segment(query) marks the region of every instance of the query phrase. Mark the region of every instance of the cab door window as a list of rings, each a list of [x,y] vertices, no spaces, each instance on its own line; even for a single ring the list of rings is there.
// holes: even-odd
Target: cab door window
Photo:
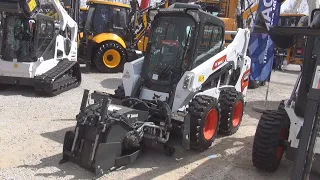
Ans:
[[[112,6],[98,5],[96,8],[95,12],[95,16],[93,18],[93,28],[94,30],[97,34],[105,32],[111,32],[115,30],[122,30],[126,28],[128,23],[127,13],[128,13],[127,9],[120,7]]]
[[[56,44],[52,42],[56,39],[54,39],[55,29],[54,28],[54,23],[51,21],[41,20],[38,29],[38,34],[37,53],[37,57],[43,57],[45,61],[46,60],[54,58],[54,46]]]
[[[206,23],[204,26],[203,31],[200,36],[200,40],[195,61],[193,65],[193,68],[199,65],[210,58],[214,56],[221,51],[223,41],[223,37],[222,28],[223,27],[215,25],[211,23]]]

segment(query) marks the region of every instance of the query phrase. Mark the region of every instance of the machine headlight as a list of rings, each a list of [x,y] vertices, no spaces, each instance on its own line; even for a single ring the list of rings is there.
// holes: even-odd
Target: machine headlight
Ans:
[[[183,84],[183,89],[189,89],[189,88],[192,83],[194,78],[194,74],[188,74],[185,78]]]
[[[46,22],[41,22],[40,29],[41,30],[41,34],[46,34],[46,25],[47,27]]]

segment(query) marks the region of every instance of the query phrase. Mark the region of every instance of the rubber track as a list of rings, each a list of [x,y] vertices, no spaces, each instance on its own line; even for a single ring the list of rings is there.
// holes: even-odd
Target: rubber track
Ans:
[[[262,115],[259,122],[254,139],[252,157],[253,165],[260,169],[273,172],[278,168],[280,162],[277,158],[277,149],[279,145],[280,141],[280,136],[282,128],[289,128],[287,124],[288,117],[285,111],[275,110],[266,110]]]
[[[197,95],[189,104],[189,105],[188,109],[187,109],[191,116],[190,129],[190,147],[195,150],[199,151],[203,151],[207,149],[211,146],[212,142],[204,142],[200,136],[202,134],[200,126],[202,120],[205,120],[206,116],[205,111],[208,107],[208,106],[213,107],[217,107],[218,112],[219,110],[219,105],[216,99],[209,96],[201,95]],[[220,111],[219,113],[220,116]]]
[[[79,65],[77,62],[65,59],[61,61],[57,64],[57,65],[45,73],[34,78],[38,81],[35,85],[35,89],[38,93],[45,94],[51,96],[59,95],[60,94],[66,91],[79,86],[81,82],[81,75]],[[67,73],[70,69],[74,68],[73,71],[77,71],[75,73],[79,74],[80,72],[80,79],[77,79],[77,77],[72,77]]]
[[[231,112],[234,104],[235,104],[235,102],[239,100],[239,97],[243,102],[243,98],[241,94],[233,88],[229,88],[221,90],[219,100],[221,115],[221,119],[219,127],[219,131],[221,134],[230,135],[236,133],[239,128],[239,125],[237,128],[233,128],[232,125],[232,118],[233,112]]]

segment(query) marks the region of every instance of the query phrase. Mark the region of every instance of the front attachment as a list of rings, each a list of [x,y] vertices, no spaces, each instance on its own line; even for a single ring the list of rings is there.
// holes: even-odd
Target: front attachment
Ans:
[[[63,159],[59,162],[62,163],[69,161],[73,162],[84,168],[94,172],[99,176],[103,175],[113,168],[121,167],[132,162],[137,158],[140,151],[141,135],[135,131],[135,125],[137,121],[146,121],[148,116],[148,112],[129,108],[119,105],[111,104],[111,98],[106,94],[101,101],[97,102],[86,107],[84,107],[84,102],[87,102],[88,96],[85,90],[84,99],[81,106],[81,110],[77,117],[77,122],[75,131],[69,131],[66,133],[63,147]]]

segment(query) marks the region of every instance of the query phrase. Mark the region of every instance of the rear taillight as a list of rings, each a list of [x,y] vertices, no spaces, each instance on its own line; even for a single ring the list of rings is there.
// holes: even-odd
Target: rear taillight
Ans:
[[[302,48],[297,48],[296,50],[296,54],[301,55],[302,55],[303,51]]]
[[[149,28],[145,31],[147,31],[147,35],[150,36],[151,32],[151,29]]]

